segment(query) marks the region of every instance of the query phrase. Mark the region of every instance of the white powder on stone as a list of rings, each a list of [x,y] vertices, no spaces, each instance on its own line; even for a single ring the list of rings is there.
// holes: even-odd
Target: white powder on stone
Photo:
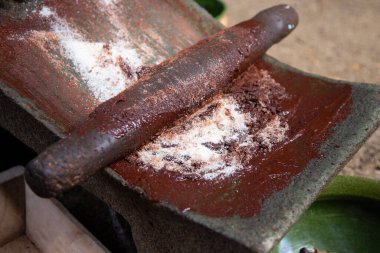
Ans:
[[[280,118],[279,116],[275,116],[270,122],[268,122],[266,126],[257,133],[257,139],[270,150],[272,148],[273,144],[284,141],[286,136],[286,132],[288,131],[288,124],[283,123]]]
[[[180,124],[168,130],[162,134],[153,142],[146,145],[138,151],[135,158],[137,162],[142,163],[144,169],[152,168],[158,171],[163,170],[178,172],[185,176],[205,179],[210,180],[225,178],[243,169],[243,162],[239,154],[228,149],[230,145],[236,150],[254,150],[260,144],[256,140],[261,138],[264,145],[271,149],[273,143],[277,143],[285,139],[287,128],[287,124],[282,124],[279,117],[275,117],[264,129],[255,134],[249,133],[248,125],[256,121],[247,113],[243,113],[240,109],[238,104],[232,96],[226,95],[215,100],[187,118],[183,124]]]
[[[185,175],[197,175],[210,180],[222,175],[228,176],[241,169],[243,165],[236,159],[227,157],[229,154],[227,148],[223,146],[219,148],[210,148],[210,145],[237,142],[242,146],[251,144],[251,139],[248,133],[247,121],[251,120],[249,115],[240,112],[239,107],[235,100],[231,97],[224,97],[217,100],[190,116],[183,125],[172,128],[169,132],[165,133],[153,142],[147,145],[137,153],[139,160],[157,170],[163,169],[180,172]],[[209,116],[203,117],[198,116],[206,112],[211,106],[216,106]],[[185,130],[181,129],[185,126]]]
[[[107,6],[113,4],[115,4],[120,1],[118,0],[100,0],[100,3]]]
[[[275,117],[262,129],[256,133],[250,133],[248,125],[252,125],[255,121],[249,114],[242,111],[233,96],[226,95],[215,100],[187,118],[184,122],[164,132],[153,142],[146,145],[136,153],[135,160],[142,164],[144,169],[152,168],[157,171],[164,170],[178,172],[184,176],[209,180],[228,177],[243,169],[244,165],[242,159],[237,152],[231,152],[231,150],[255,150],[260,144],[265,146],[270,150],[273,145],[284,140],[288,126],[281,121],[280,117]],[[141,67],[142,61],[137,53],[130,45],[124,36],[117,36],[118,39],[108,42],[93,42],[87,40],[64,20],[58,16],[54,10],[45,6],[39,12],[40,16],[49,19],[52,31],[58,40],[64,54],[71,62],[96,98],[102,102],[116,95],[137,80],[137,72]],[[101,0],[100,4],[107,5],[115,4],[116,0]],[[122,67],[128,65],[128,72]]]
[[[137,53],[134,49],[130,47],[127,41],[123,40],[112,41],[108,43],[102,42],[93,42],[87,41],[74,29],[69,26],[67,22],[59,17],[57,13],[44,5],[39,13],[43,17],[49,17],[52,30],[57,37],[65,55],[73,64],[75,68],[80,74],[82,78],[87,84],[90,90],[99,101],[102,102],[116,95],[132,84],[137,80],[137,76],[136,72],[141,68],[142,62]]]
[[[39,16],[46,17],[53,15],[54,13],[51,9],[45,6],[43,6],[39,13],[41,15]]]

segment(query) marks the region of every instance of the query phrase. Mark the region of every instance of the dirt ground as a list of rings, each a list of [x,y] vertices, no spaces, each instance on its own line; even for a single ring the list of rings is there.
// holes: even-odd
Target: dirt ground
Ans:
[[[300,23],[296,30],[282,42],[269,50],[268,54],[286,63],[305,71],[322,75],[337,79],[380,84],[380,0],[293,0],[284,1],[272,0],[223,0],[227,5],[226,18],[229,26],[251,17],[260,10],[276,4],[286,3],[296,7],[300,17]],[[380,179],[380,129],[378,129],[368,140],[343,170],[341,174],[362,176]]]

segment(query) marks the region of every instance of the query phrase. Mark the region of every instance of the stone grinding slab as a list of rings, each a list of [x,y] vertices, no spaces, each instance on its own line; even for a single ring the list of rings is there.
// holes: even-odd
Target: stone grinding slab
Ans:
[[[379,88],[371,85],[329,80],[321,77],[307,75],[268,57],[256,63],[256,67],[265,71],[291,95],[291,102],[282,105],[293,119],[288,121],[290,131],[289,136],[297,137],[293,141],[274,148],[264,156],[277,158],[255,163],[260,165],[257,170],[243,171],[216,183],[192,178],[177,178],[164,173],[150,170],[133,169],[131,174],[125,174],[125,161],[121,161],[112,166],[116,171],[106,170],[117,183],[126,187],[112,196],[108,196],[101,185],[110,181],[103,178],[94,188],[90,181],[87,188],[114,206],[116,210],[122,211],[127,203],[120,201],[131,188],[145,193],[138,198],[150,198],[162,208],[224,236],[242,245],[246,251],[259,252],[266,252],[278,241],[314,199],[320,191],[340,169],[370,133],[379,124]],[[91,88],[76,74],[62,77],[59,71],[61,65],[48,65],[45,69],[46,57],[55,57],[57,53],[52,47],[48,52],[41,50],[46,48],[36,40],[33,48],[35,57],[28,58],[30,43],[23,44],[15,34],[10,34],[8,29],[3,35],[14,40],[14,45],[24,51],[24,55],[15,57],[9,47],[2,47],[9,54],[5,65],[11,72],[2,72],[1,87],[3,91],[57,134],[63,136],[85,117],[101,100]],[[122,27],[125,32],[129,26],[135,28],[131,39],[135,48],[138,43],[146,42],[148,46],[142,49],[148,57],[142,61],[147,64],[163,59],[194,43],[201,38],[220,29],[219,25],[213,21],[204,13],[185,1],[176,1],[166,6],[183,12],[173,12],[172,16],[166,16],[169,20],[154,22],[163,16],[164,7],[157,6],[154,12],[144,12],[146,24],[141,25],[141,12],[130,12],[134,8],[153,9],[151,6],[139,6],[138,1],[132,2],[133,8],[119,3],[121,9],[131,14]],[[112,8],[105,13],[99,13],[94,6],[99,6],[101,1],[94,1],[95,5],[82,2],[80,8],[70,1],[63,1],[59,4],[66,12],[65,17],[76,20],[85,28],[84,37],[90,41],[102,41],[115,40],[115,35],[98,33],[106,26],[121,25],[114,20],[110,20],[117,11]],[[22,11],[32,12],[36,5],[41,17],[52,15],[41,7],[41,1],[31,1],[10,8],[16,12]],[[79,10],[84,8],[94,9],[98,16],[96,26],[93,19],[85,21],[81,19]],[[47,20],[29,24],[36,25],[37,32],[49,28]],[[35,71],[23,72],[21,66],[33,66],[37,67]],[[51,1],[43,2],[52,9],[58,7]],[[149,35],[143,32],[149,24],[153,26]],[[167,23],[173,24],[176,29],[167,32]],[[158,48],[154,46],[161,35],[162,47]],[[19,31],[28,32],[28,27],[18,26]],[[35,73],[51,73],[44,78]],[[72,84],[73,89],[67,90],[67,83]],[[179,40],[177,34],[187,34]],[[41,61],[35,61],[36,54]],[[260,171],[256,175],[251,171]],[[158,184],[158,179],[165,183]],[[146,35],[143,39],[140,34]]]

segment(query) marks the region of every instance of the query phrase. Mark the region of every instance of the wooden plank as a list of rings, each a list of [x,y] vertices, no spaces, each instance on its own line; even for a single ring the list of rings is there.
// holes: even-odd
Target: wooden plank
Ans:
[[[25,207],[24,184],[23,178],[21,177],[22,173],[21,167],[15,167],[4,172],[0,173],[0,247],[15,239],[24,234],[25,230]]]
[[[12,241],[0,248],[0,253],[40,253],[40,252],[33,243],[33,242],[30,241],[28,237],[24,235]]]
[[[18,177],[19,177],[23,176],[24,172],[24,167],[20,166],[16,166],[14,167],[13,167],[0,173],[0,184],[2,184]],[[23,187],[22,188],[23,190]]]
[[[108,252],[82,225],[78,223],[58,201],[47,199],[42,199],[33,193],[27,185],[26,188],[26,233],[28,236],[42,252],[47,252],[62,253],[66,252],[75,253],[89,252],[96,253],[101,253]]]

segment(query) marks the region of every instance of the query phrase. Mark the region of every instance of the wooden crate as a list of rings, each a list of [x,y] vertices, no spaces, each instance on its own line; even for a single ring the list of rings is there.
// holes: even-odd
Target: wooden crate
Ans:
[[[48,253],[52,252],[57,253],[62,253],[66,252],[75,253],[89,252],[100,253],[108,252],[108,250],[89,233],[56,199],[43,199],[34,194],[25,183],[23,177],[24,168],[19,166],[0,173],[0,253],[15,253],[19,252],[34,253],[39,252]]]

